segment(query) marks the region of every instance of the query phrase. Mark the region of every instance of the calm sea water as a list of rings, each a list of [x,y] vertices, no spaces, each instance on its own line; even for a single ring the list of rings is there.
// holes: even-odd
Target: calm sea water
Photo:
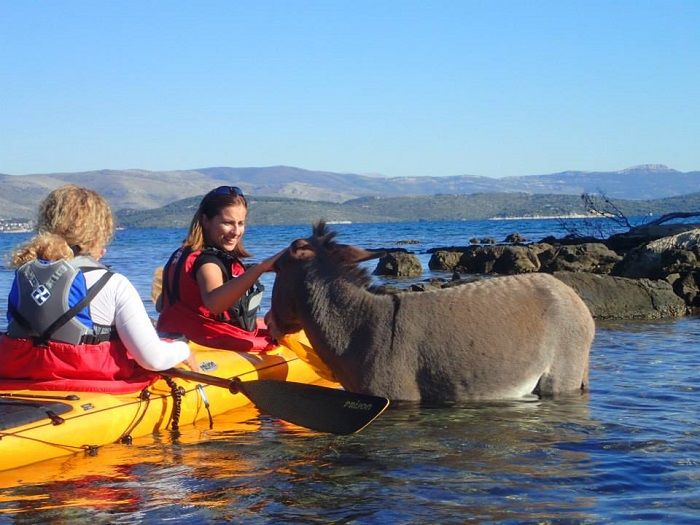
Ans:
[[[549,523],[700,522],[700,347],[700,322],[696,317],[679,320],[651,322],[599,323],[591,359],[591,392],[585,396],[551,400],[459,405],[434,409],[410,404],[396,405],[360,434],[341,437],[316,434],[261,416],[243,422],[234,414],[216,420],[214,430],[186,427],[179,436],[160,434],[126,445],[104,446],[95,457],[75,456],[0,475],[0,523],[149,523],[163,520],[173,523],[461,523],[470,522]],[[533,240],[562,232],[559,222],[542,220],[336,225],[341,241],[373,248],[396,246],[397,241],[419,241],[405,246],[419,255],[427,271],[428,247],[467,244],[471,237],[491,236],[499,240],[516,231]],[[154,267],[163,263],[185,233],[178,230],[120,230],[104,259],[136,284],[151,313],[150,284]],[[309,231],[309,226],[250,226],[246,242],[257,257],[268,256]],[[28,234],[0,234],[0,253],[4,254]],[[0,269],[0,297],[5,297],[13,274]],[[1,323],[5,323],[5,303],[0,304]],[[271,287],[271,275],[264,282]]]

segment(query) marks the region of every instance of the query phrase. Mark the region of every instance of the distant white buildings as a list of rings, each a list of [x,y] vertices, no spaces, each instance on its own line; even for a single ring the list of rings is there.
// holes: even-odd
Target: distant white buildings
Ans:
[[[7,233],[28,232],[34,230],[34,221],[25,219],[14,219],[0,219],[0,233]]]

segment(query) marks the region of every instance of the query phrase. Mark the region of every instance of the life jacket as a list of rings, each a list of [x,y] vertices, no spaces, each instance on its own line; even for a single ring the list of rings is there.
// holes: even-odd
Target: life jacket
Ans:
[[[8,333],[0,336],[0,389],[17,389],[87,391],[122,393],[140,390],[157,379],[158,375],[143,369],[129,356],[126,349],[118,338],[114,327],[99,325],[90,318],[89,304],[114,273],[108,271],[87,289],[84,272],[107,268],[90,258],[81,256],[70,260],[50,261],[32,260],[17,269],[8,301]]]
[[[220,268],[225,282],[244,273],[245,267],[237,258],[213,248],[193,251],[188,247],[182,247],[173,253],[164,267],[162,281],[162,307],[156,328],[162,336],[182,336],[204,346],[234,350],[258,352],[273,348],[274,344],[267,334],[262,320],[257,318],[263,286],[258,282],[227,311],[217,315],[209,311],[202,302],[200,289],[196,280],[197,260],[201,255],[209,255],[206,262],[215,262]]]
[[[110,279],[113,273],[90,257],[80,256],[70,260],[47,261],[36,259],[28,262],[17,269],[8,300],[8,336],[15,338],[33,338],[36,342],[44,344],[51,340],[73,344],[96,343],[110,340],[114,331],[110,326],[99,325],[93,322],[90,316],[89,303]],[[88,289],[84,273],[101,269],[107,271]]]

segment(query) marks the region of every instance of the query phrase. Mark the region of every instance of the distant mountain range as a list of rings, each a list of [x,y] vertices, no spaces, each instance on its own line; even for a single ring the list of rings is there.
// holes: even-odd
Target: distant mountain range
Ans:
[[[642,165],[615,172],[594,172],[570,171],[552,174],[494,178],[466,175],[438,177],[386,177],[308,170],[284,166],[249,168],[219,167],[177,171],[105,170],[75,173],[57,173],[14,176],[0,174],[0,219],[34,217],[38,203],[49,191],[65,183],[73,183],[93,188],[101,192],[123,217],[140,210],[156,209],[188,197],[199,197],[212,188],[221,185],[238,185],[250,196],[295,199],[338,204],[362,198],[384,198],[447,195],[461,195],[507,193],[565,195],[578,196],[582,193],[603,193],[612,199],[643,200],[679,196],[700,190],[700,171],[682,172],[660,165]]]
[[[251,197],[249,219],[250,224],[310,224],[321,219],[333,222],[384,222],[426,220],[470,220],[515,217],[562,217],[586,214],[588,210],[579,196],[571,195],[510,193],[501,192],[464,195],[441,195],[414,197],[364,197],[340,203],[271,197]],[[166,227],[187,228],[201,197],[190,197],[156,209],[146,210],[122,210],[117,214],[119,224],[126,227]],[[700,211],[700,192],[680,196],[651,200],[613,200],[614,205],[628,218],[663,214],[678,211]]]

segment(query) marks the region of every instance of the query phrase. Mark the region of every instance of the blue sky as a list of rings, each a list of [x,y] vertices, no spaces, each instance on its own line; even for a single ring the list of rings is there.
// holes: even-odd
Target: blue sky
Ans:
[[[549,173],[566,170],[616,170],[643,163],[662,163],[683,171],[700,170],[700,1],[329,1],[64,1],[0,0],[0,173],[18,174],[129,168],[156,170],[225,166],[295,165],[302,168],[392,176],[459,175],[505,176]]]

